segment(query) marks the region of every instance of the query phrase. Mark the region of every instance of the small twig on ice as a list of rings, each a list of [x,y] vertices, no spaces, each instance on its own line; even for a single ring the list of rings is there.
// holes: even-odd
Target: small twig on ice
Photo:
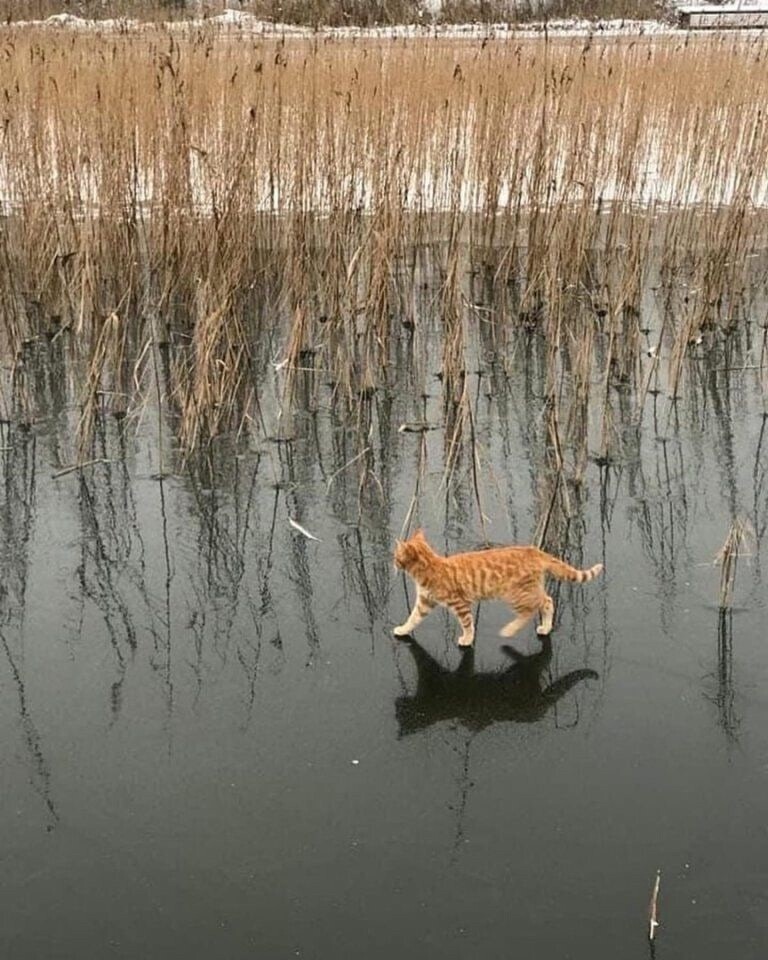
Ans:
[[[657,906],[660,883],[660,870],[657,870],[656,877],[649,906],[649,940],[653,941],[655,937],[656,928],[660,925],[657,919]]]
[[[321,542],[320,539],[312,534],[297,522],[290,517],[288,519],[290,525],[296,530],[308,539],[314,541]]]
[[[107,464],[113,462],[112,460],[100,458],[68,466],[59,470],[51,475],[52,479],[56,479],[88,467],[101,464]]]

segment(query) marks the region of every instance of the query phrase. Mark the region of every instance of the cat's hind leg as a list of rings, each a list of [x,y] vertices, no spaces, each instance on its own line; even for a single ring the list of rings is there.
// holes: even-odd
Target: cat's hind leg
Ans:
[[[406,622],[394,628],[393,633],[397,636],[404,636],[410,634],[415,627],[435,608],[436,602],[429,597],[425,592],[419,589],[414,606]]]
[[[551,632],[553,624],[554,607],[554,603],[551,596],[544,594],[539,608],[541,615],[541,622],[537,629],[537,634],[541,636],[548,636]]]
[[[447,604],[452,613],[455,615],[462,627],[462,633],[458,640],[458,645],[462,647],[467,647],[471,646],[474,640],[474,624],[470,604],[465,601],[458,601]]]
[[[507,638],[511,638],[515,635],[530,622],[536,610],[517,610],[518,614],[516,618],[505,625],[500,631],[499,635]]]
[[[499,637],[513,637],[529,624],[539,608],[543,591],[540,583],[527,581],[513,587],[503,596],[499,598],[509,605],[517,616],[499,630]]]

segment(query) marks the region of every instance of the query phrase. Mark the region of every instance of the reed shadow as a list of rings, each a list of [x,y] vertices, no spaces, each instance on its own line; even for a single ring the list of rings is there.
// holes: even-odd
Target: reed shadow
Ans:
[[[448,669],[440,663],[413,638],[404,637],[400,640],[413,656],[417,671],[416,692],[398,697],[395,702],[399,738],[424,730],[435,724],[448,720],[457,721],[475,733],[497,722],[535,723],[543,719],[570,690],[583,680],[598,678],[598,673],[590,669],[577,669],[549,683],[543,675],[551,663],[553,652],[550,638],[544,638],[541,651],[526,656],[506,644],[502,649],[511,662],[500,670],[476,672],[474,647],[462,651],[461,661],[455,670]]]

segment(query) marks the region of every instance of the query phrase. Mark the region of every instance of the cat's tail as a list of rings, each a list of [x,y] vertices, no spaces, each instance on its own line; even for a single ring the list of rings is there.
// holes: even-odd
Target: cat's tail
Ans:
[[[558,579],[571,581],[581,583],[590,581],[600,574],[603,570],[603,564],[599,563],[586,570],[580,570],[552,556],[545,555],[544,566],[545,570]]]

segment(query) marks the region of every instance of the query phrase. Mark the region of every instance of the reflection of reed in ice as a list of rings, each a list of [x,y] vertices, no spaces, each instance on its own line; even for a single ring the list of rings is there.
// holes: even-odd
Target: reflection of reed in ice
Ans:
[[[2,529],[0,548],[0,674],[14,694],[24,761],[28,774],[30,785],[45,807],[48,830],[58,821],[49,767],[43,743],[33,717],[33,706],[28,699],[24,660],[23,631],[29,560],[29,547],[33,531],[36,499],[36,439],[27,431],[7,426],[0,431],[2,483],[0,490],[0,522]]]

